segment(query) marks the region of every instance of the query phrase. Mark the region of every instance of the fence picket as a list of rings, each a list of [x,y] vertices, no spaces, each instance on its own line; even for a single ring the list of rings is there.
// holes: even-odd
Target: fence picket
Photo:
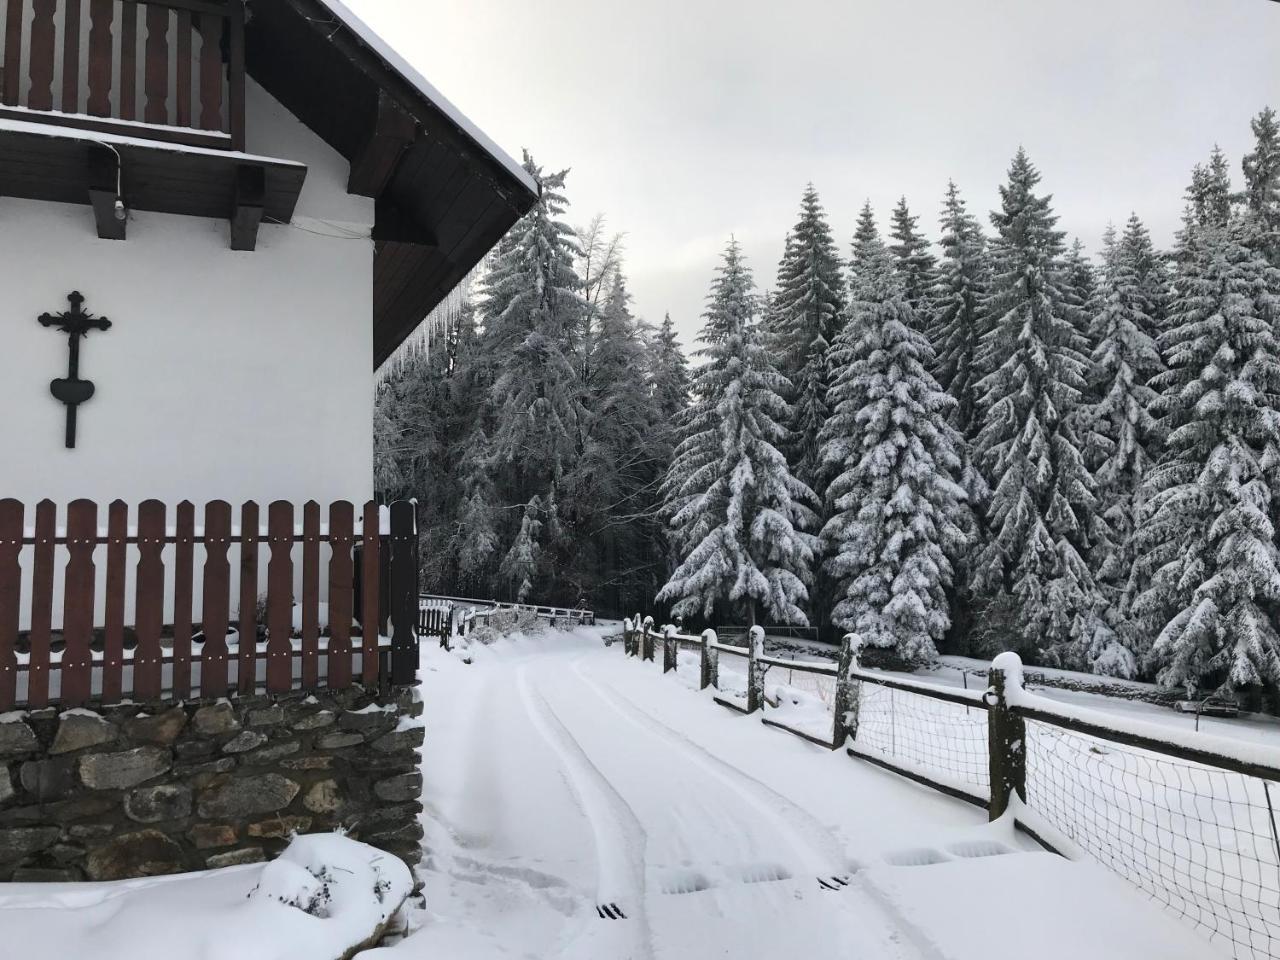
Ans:
[[[53,502],[47,499],[37,503],[36,514],[31,619],[27,701],[30,706],[40,708],[47,706],[49,701],[49,675],[54,575],[54,561],[56,526],[56,508]]]
[[[16,652],[20,619],[21,583],[20,555],[24,533],[24,508],[22,503],[13,499],[2,499],[0,503],[0,712],[8,712],[14,707],[16,700],[17,661]]]
[[[303,520],[302,627],[302,683],[304,688],[312,688],[318,684],[319,592],[320,522],[320,505],[313,500],[305,504],[303,510]]]
[[[126,120],[136,120],[137,80],[137,51],[139,3],[122,3],[120,9],[121,17],[119,79],[118,94],[120,118]]]
[[[329,618],[330,634],[327,657],[327,676],[329,688],[340,689],[351,684],[351,635],[353,592],[353,566],[352,553],[354,521],[354,507],[349,501],[338,501],[330,505],[330,528],[329,539],[331,550],[329,569]]]
[[[132,690],[136,699],[149,699],[159,697],[162,689],[162,666],[163,654],[160,641],[163,628],[164,612],[164,576],[163,553],[165,537],[166,507],[161,501],[149,500],[138,505],[137,546],[139,557],[136,576],[135,628],[138,642],[134,652]]]
[[[63,31],[63,41],[62,64],[63,72],[60,105],[61,110],[66,113],[79,113],[80,84],[79,79],[81,31],[82,0],[65,0],[65,17]]]
[[[24,16],[24,3],[20,0],[7,0],[4,60],[0,67],[0,101],[6,105],[15,105],[19,104],[20,84],[20,70],[22,47],[22,28]],[[102,0],[108,3],[112,0]]]
[[[382,614],[380,606],[379,547],[379,509],[376,502],[370,500],[363,509],[363,533],[361,557],[362,567],[361,585],[362,591],[361,605],[362,619],[361,623],[362,681],[366,686],[377,685],[379,671],[378,647]]]
[[[146,6],[146,20],[147,38],[145,46],[144,84],[145,102],[144,115],[147,122],[157,124],[169,123],[168,114],[169,43],[167,37],[169,27],[170,9],[159,4],[153,3]]]
[[[293,566],[291,556],[293,544],[294,520],[293,504],[287,501],[277,501],[270,504],[268,510],[268,524],[269,540],[266,669],[267,689],[269,693],[287,692],[291,688],[292,674],[292,648],[291,641]]]
[[[91,28],[89,38],[89,56],[87,70],[88,97],[86,110],[91,116],[107,117],[111,111],[110,97],[113,75],[113,29],[116,6],[113,0],[90,0],[90,10]]]
[[[57,0],[33,0],[33,13],[29,28],[28,68],[30,83],[28,95],[28,105],[31,110],[48,111],[53,109],[52,85],[55,62],[55,32],[54,17],[57,7]]]
[[[398,684],[410,684],[416,675],[417,663],[417,645],[414,627],[416,617],[418,572],[416,565],[417,553],[416,506],[408,501],[397,501],[390,506],[391,535],[390,540],[391,557],[390,570],[391,660],[391,682]]]
[[[123,501],[115,500],[108,507],[108,539],[106,555],[104,651],[103,662],[102,695],[105,702],[116,702],[121,697],[123,686],[123,636],[125,611],[127,538],[128,534],[128,507]]]
[[[92,662],[90,646],[93,629],[95,582],[95,568],[93,557],[97,535],[97,504],[88,500],[76,500],[69,505],[67,516],[67,549],[69,557],[64,576],[63,593],[63,624],[64,648],[60,674],[60,703],[65,706],[83,706],[91,697]]]
[[[206,505],[204,518],[206,559],[203,574],[203,600],[202,629],[205,640],[202,651],[200,692],[202,697],[211,698],[225,696],[228,686],[228,659],[227,632],[229,627],[230,573],[229,553],[231,532],[231,505],[219,500],[210,502]]]
[[[174,624],[172,689],[174,697],[183,698],[191,695],[191,670],[194,545],[195,539],[194,504],[184,500],[176,509],[176,539],[174,559]]]
[[[237,617],[238,630],[237,639],[237,688],[241,693],[252,694],[256,688],[258,567],[258,547],[260,540],[260,524],[259,506],[255,501],[249,501],[242,505],[241,516],[239,607]]]

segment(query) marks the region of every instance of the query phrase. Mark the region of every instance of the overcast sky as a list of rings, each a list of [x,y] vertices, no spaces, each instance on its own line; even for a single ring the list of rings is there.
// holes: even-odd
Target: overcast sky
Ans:
[[[902,194],[934,240],[945,182],[952,177],[985,224],[1012,154],[1024,144],[1055,198],[1060,225],[1095,250],[1108,220],[1123,221],[1132,209],[1145,219],[1160,243],[1172,240],[1191,166],[1218,144],[1227,152],[1238,183],[1240,157],[1250,143],[1249,119],[1268,103],[1280,110],[1280,3],[1267,0],[506,0],[348,0],[348,4],[517,160],[524,146],[547,168],[571,167],[567,190],[575,226],[601,210],[627,238],[627,270],[637,312],[656,323],[668,309],[688,343],[696,332],[711,273],[730,233],[742,242],[761,288],[771,286],[786,232],[795,221],[802,189],[815,182],[846,256],[859,206],[869,198],[883,223]]]

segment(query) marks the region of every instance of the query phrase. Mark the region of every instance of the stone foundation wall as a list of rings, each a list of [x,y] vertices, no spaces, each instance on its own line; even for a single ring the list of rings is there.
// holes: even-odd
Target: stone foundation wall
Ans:
[[[350,835],[416,864],[420,854],[421,777],[416,750],[424,741],[416,688],[399,688],[383,699],[356,686],[343,691],[236,697],[214,701],[118,705],[94,710],[52,708],[0,715],[0,881],[115,880],[255,862],[272,857],[286,845],[289,834],[345,829]]]

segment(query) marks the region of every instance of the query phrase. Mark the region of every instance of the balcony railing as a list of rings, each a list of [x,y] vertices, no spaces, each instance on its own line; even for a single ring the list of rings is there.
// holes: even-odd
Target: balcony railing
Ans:
[[[0,0],[0,33],[0,117],[46,123],[148,139],[243,151],[245,106],[244,0]]]

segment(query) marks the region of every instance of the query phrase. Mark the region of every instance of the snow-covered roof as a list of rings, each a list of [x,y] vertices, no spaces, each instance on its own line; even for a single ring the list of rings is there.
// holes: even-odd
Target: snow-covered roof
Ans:
[[[540,188],[527,171],[470,120],[386,42],[339,0],[319,0],[335,17],[383,60],[387,66],[414,87],[452,122],[480,147],[498,161],[530,190],[536,194]]]

